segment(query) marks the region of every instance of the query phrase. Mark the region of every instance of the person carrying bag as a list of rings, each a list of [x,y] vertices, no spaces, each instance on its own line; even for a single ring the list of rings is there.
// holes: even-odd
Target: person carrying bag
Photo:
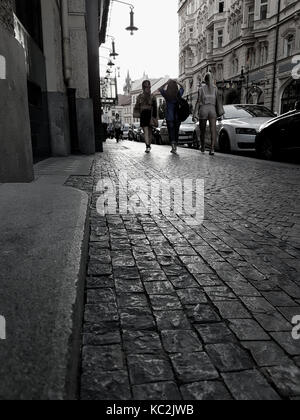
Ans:
[[[158,127],[158,110],[157,103],[155,97],[151,93],[151,84],[149,80],[144,81],[142,86],[143,90],[142,94],[138,96],[135,107],[134,108],[133,117],[137,119],[139,118],[141,127],[144,131],[146,147],[146,153],[150,153],[151,149],[152,139],[152,127]]]

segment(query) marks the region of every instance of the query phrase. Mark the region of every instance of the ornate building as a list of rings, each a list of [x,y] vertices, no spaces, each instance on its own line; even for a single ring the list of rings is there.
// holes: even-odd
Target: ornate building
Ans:
[[[180,78],[186,88],[186,94],[193,106],[197,98],[197,91],[205,73],[211,71],[219,88],[223,90],[225,103],[252,103],[263,104],[277,112],[283,112],[290,109],[300,94],[300,78],[295,72],[295,66],[300,60],[300,2],[296,0],[179,0],[180,65]]]

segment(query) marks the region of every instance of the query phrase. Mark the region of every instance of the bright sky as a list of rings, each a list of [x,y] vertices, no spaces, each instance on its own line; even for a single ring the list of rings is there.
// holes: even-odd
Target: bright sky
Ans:
[[[173,78],[177,78],[179,70],[178,60],[179,52],[178,17],[178,0],[133,0],[127,2],[135,5],[135,26],[140,29],[132,35],[124,29],[129,26],[130,20],[130,7],[116,2],[112,2],[108,30],[108,35],[115,36],[116,50],[119,55],[115,61],[116,67],[120,67],[120,79],[118,79],[118,89],[119,93],[123,93],[123,88],[128,69],[132,80],[136,80],[142,78],[144,71],[151,78],[158,78],[167,75]],[[107,60],[101,58],[101,76],[105,76],[107,66]],[[101,48],[100,52],[101,56],[109,57],[109,51],[105,49]],[[106,47],[111,48],[111,39],[107,38]]]

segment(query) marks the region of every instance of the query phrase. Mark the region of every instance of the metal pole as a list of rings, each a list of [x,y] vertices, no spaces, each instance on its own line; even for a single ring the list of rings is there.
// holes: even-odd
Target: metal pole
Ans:
[[[278,52],[279,36],[280,24],[281,4],[281,0],[278,0],[278,5],[277,20],[276,35],[275,54],[274,60],[273,77],[272,97],[272,101],[271,108],[272,112],[274,112],[275,104],[276,84],[277,62],[278,64]]]

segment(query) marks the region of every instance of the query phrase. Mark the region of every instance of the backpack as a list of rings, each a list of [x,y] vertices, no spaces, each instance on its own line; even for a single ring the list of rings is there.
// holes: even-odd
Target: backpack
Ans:
[[[190,107],[187,101],[181,97],[179,95],[176,109],[176,113],[180,122],[182,122],[186,121],[190,114]]]

